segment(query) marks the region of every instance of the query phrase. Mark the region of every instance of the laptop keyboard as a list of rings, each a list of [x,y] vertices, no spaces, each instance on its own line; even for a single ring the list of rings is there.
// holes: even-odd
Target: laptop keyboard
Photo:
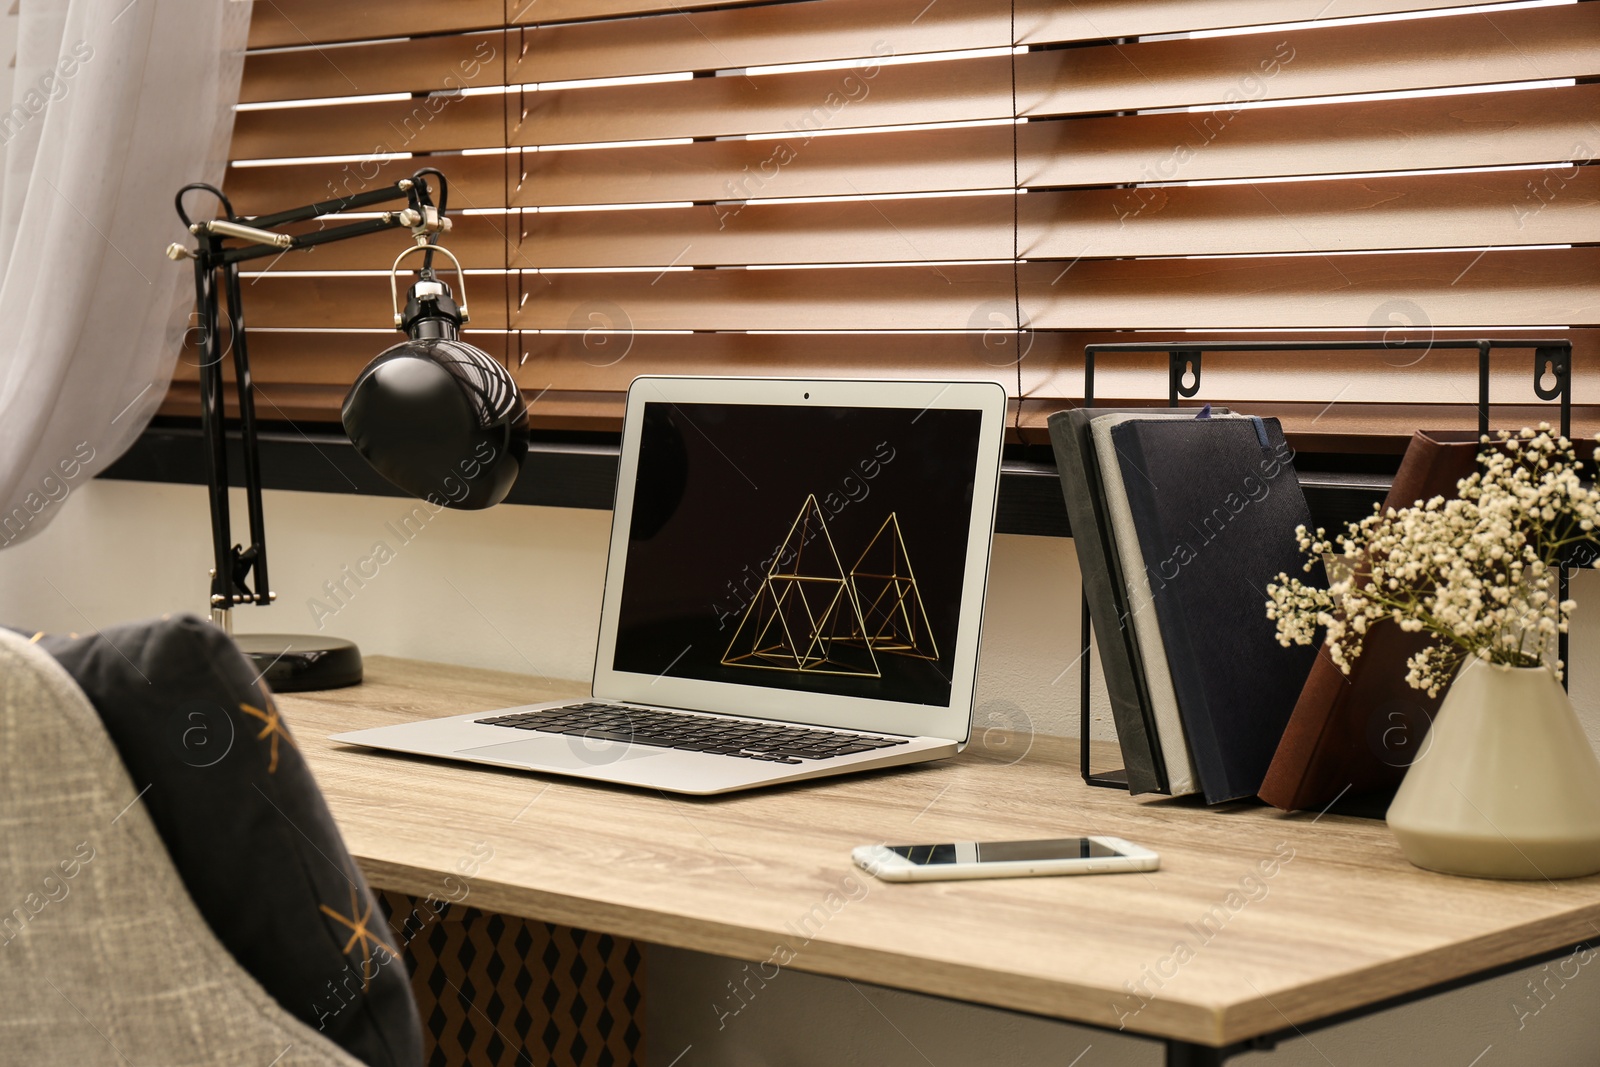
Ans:
[[[785,764],[825,759],[906,744],[908,739],[874,736],[776,724],[768,724],[643,709],[597,702],[588,702],[525,713],[511,713],[475,720],[483,724],[602,740],[717,754]]]

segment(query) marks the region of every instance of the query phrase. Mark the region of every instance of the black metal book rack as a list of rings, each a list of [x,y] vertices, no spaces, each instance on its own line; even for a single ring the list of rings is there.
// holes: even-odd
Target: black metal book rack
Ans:
[[[1532,351],[1534,393],[1541,401],[1559,401],[1560,434],[1571,437],[1572,341],[1563,339],[1479,339],[1419,340],[1389,341],[1156,342],[1092,344],[1085,347],[1084,407],[1095,406],[1095,372],[1097,356],[1160,352],[1168,353],[1168,406],[1179,406],[1180,399],[1193,399],[1200,392],[1202,361],[1204,353],[1414,350],[1476,350],[1478,354],[1478,433],[1489,433],[1490,391],[1490,354],[1496,350]],[[1081,776],[1088,785],[1127,789],[1126,770],[1096,772],[1092,769],[1090,735],[1092,623],[1086,594],[1081,602],[1081,647],[1078,660],[1079,673]],[[1559,572],[1559,598],[1567,600],[1568,572],[1564,565]],[[1567,659],[1567,635],[1561,634],[1559,656]]]

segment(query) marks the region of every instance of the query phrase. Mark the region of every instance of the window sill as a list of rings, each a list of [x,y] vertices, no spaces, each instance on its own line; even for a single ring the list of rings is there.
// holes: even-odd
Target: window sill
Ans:
[[[406,498],[405,494],[372,470],[342,435],[271,431],[260,434],[263,487],[269,489]],[[612,506],[618,458],[617,444],[536,441],[506,504],[609,510]],[[1003,464],[996,527],[999,533],[1044,536],[1071,536],[1055,468],[1050,462],[1008,457]],[[193,426],[153,426],[115,463],[99,476],[108,479],[180,484],[206,484],[205,450],[200,430]],[[1309,471],[1299,473],[1316,525],[1328,526],[1365,516],[1386,494],[1390,480],[1388,474]],[[230,432],[230,465],[236,486],[242,462],[238,435]]]

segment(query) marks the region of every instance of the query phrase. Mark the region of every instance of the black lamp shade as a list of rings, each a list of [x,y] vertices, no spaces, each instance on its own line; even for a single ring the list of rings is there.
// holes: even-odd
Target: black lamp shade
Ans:
[[[407,340],[380,353],[356,379],[342,405],[342,424],[358,452],[385,478],[409,494],[446,507],[471,511],[490,507],[504,500],[515,482],[528,450],[528,415],[516,382],[505,367],[481,350],[454,337],[423,337]]]

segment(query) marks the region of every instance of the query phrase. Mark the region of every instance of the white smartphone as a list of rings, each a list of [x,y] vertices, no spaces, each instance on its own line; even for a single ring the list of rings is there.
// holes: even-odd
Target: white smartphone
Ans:
[[[1155,852],[1114,837],[1090,836],[1070,838],[997,842],[955,842],[919,845],[862,845],[852,851],[853,862],[875,876],[886,881],[909,881],[1090,874],[1157,870],[1160,858]]]

